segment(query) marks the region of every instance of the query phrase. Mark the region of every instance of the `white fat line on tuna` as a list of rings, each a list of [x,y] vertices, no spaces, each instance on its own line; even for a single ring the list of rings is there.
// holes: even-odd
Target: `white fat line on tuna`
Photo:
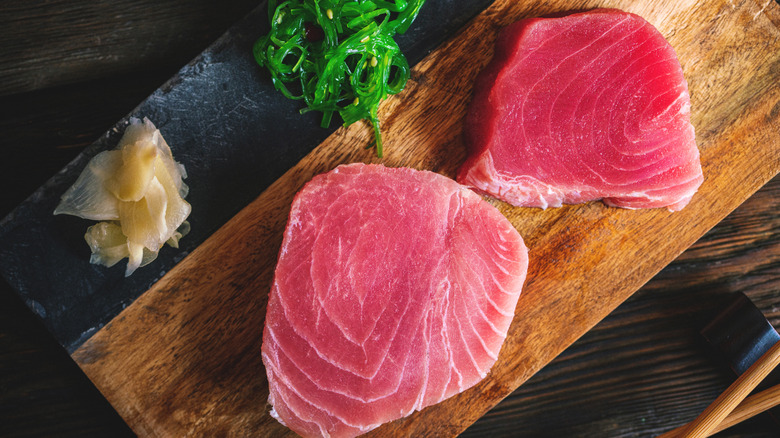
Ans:
[[[283,400],[270,400],[273,395],[269,390],[269,400],[274,406],[271,413],[279,422],[286,426],[288,426],[276,412],[276,405],[280,402],[296,417],[300,420],[316,426],[323,434],[323,436],[329,436],[328,430],[323,429],[317,420],[315,412],[321,412],[330,417],[335,418],[343,422],[340,418],[325,410],[304,397],[296,389],[290,382],[278,378],[283,374],[279,368],[278,361],[265,362],[270,365],[271,374],[276,378],[276,395]],[[308,405],[311,409],[302,413],[292,407],[295,404],[288,402],[289,398],[287,392],[297,396],[304,404]]]
[[[669,88],[668,90],[653,96],[651,100],[647,105],[641,115],[643,116],[652,105],[654,103],[658,100],[664,98],[669,94],[677,94],[677,97],[669,103],[670,104],[651,119],[656,120],[669,113],[671,109],[677,105],[682,99],[683,103],[679,105],[682,109],[686,106],[685,102],[689,97],[687,92],[680,82],[677,86],[681,89]],[[668,77],[677,75],[677,71],[667,71],[666,73],[656,76],[652,79],[647,81],[646,86],[657,80],[662,80]],[[674,58],[668,58],[665,62],[677,64],[677,60]],[[678,109],[675,114],[681,114],[680,109]],[[640,120],[644,120],[649,119],[649,117],[643,118],[640,117]]]
[[[612,62],[607,65],[603,65],[599,68],[600,72],[598,76],[594,78],[588,78],[589,87],[586,91],[593,89],[599,82],[614,66],[630,55],[630,52],[623,50],[621,56],[615,56],[611,54],[610,58]],[[639,32],[640,28],[636,28],[627,34],[626,34],[620,39],[612,43],[609,47],[610,48],[625,40]],[[592,60],[582,67],[581,71],[603,57],[607,50],[603,50],[598,56],[594,56]],[[597,95],[595,101],[598,102],[607,88],[602,88],[601,91]],[[595,109],[600,107],[600,104],[595,104],[589,112],[591,116],[594,116]],[[580,104],[584,99],[580,99],[574,113],[579,112]],[[640,46],[650,40],[647,40],[638,46]],[[605,35],[609,30],[602,34]],[[627,16],[624,21],[628,19]],[[621,73],[622,73],[626,70],[624,69]],[[571,84],[572,80],[567,86]],[[585,91],[581,94],[584,95]]]
[[[395,340],[398,334],[398,331],[403,324],[403,321],[408,312],[410,308],[410,304],[412,300],[407,300],[406,306],[401,314],[397,319],[398,322],[395,326],[390,337],[391,341],[388,343],[387,350],[384,351],[386,357],[392,345],[394,339]],[[372,380],[376,377],[379,372],[381,364],[372,375],[368,378]],[[371,333],[373,335],[373,329]],[[371,336],[368,337],[371,338]]]
[[[397,384],[392,391],[370,400],[370,402],[376,402],[393,396],[397,394],[400,387],[407,379],[403,376],[407,375],[407,371],[414,368],[407,363],[410,361],[416,360],[418,358],[412,354],[407,354],[402,365],[391,358],[389,359],[396,367],[400,371],[398,374]],[[420,410],[416,407],[418,402],[414,402],[411,406],[407,413],[401,415],[399,418],[407,416],[414,412],[416,410]],[[419,325],[417,331],[412,335],[412,339],[415,339],[421,329]],[[427,362],[425,364],[426,369],[425,374],[426,376],[425,383],[427,386],[427,377],[428,373]],[[425,391],[420,393],[424,398]],[[420,397],[418,394],[418,400]]]
[[[340,370],[357,376],[361,378],[366,378],[356,373],[352,370],[343,366],[320,353],[318,349],[314,347],[310,339],[299,332],[285,313],[285,317],[294,334],[309,346],[310,350],[315,352],[322,361]],[[280,351],[283,351],[281,344],[277,339],[275,331],[272,327],[267,325],[266,327],[274,342]],[[289,355],[285,353],[285,356],[289,357]]]
[[[513,317],[514,315],[513,310],[504,310],[496,303],[492,299],[483,285],[481,281],[482,290],[486,293],[483,294],[494,309],[495,311],[504,316]],[[492,271],[488,270],[490,273],[490,278],[497,287],[498,291],[503,294],[512,296],[517,295],[516,291],[507,291],[497,279],[493,276]],[[464,268],[471,272],[473,278],[480,278],[479,274],[475,270],[472,265],[466,265]],[[485,263],[483,259],[481,262]],[[514,277],[518,276],[512,275]]]
[[[621,50],[620,56],[615,56],[611,54],[610,58],[612,62],[608,65],[604,65],[599,68],[600,72],[598,76],[594,78],[588,78],[589,88],[590,89],[594,88],[605,75],[616,65],[621,62],[631,54],[631,52]],[[641,27],[637,27],[609,46],[610,48],[620,42],[627,39],[640,31]],[[605,50],[584,66],[581,70],[584,70],[584,68],[593,64],[607,52]],[[609,88],[602,88],[596,97],[595,101],[598,102],[604,93]],[[639,50],[644,44],[652,44],[651,40],[647,39],[639,44],[635,50]],[[599,104],[595,104],[591,110],[591,115],[599,106]],[[574,111],[577,112],[580,108],[579,103]],[[624,73],[628,69],[623,69],[620,74]],[[611,83],[615,82],[613,78],[610,82]],[[581,98],[579,102],[583,102]],[[634,64],[630,63],[629,66]]]
[[[408,412],[403,415],[403,417],[407,416],[414,412],[414,411],[422,409],[422,406],[429,379],[429,364],[428,357],[429,347],[428,349],[429,342],[425,343],[425,357],[423,358],[418,357],[413,354],[407,354],[405,362],[401,372],[406,375],[407,371],[414,368],[408,364],[410,361],[421,360],[424,368],[423,383],[422,387],[418,389],[418,393]],[[412,339],[416,339],[419,334],[426,341],[427,331],[427,317],[425,318],[425,323],[417,326],[417,328]],[[402,377],[401,381],[406,379]],[[412,379],[414,376],[410,376]]]
[[[485,299],[496,312],[506,317],[510,318],[514,316],[513,310],[504,310],[493,300],[481,281],[480,283],[482,293],[478,294],[485,297]],[[491,320],[485,314],[481,306],[475,306],[481,316],[495,333],[500,336],[505,336],[501,331],[496,328]],[[507,291],[493,278],[491,273],[491,278],[498,287],[499,291],[507,295],[516,295],[516,293],[511,293]],[[465,267],[472,272],[472,277],[480,278],[479,276],[474,270],[471,265]],[[476,296],[478,292],[474,291],[471,295]]]
[[[338,240],[337,252],[335,260],[338,261],[342,260],[343,247],[342,242],[342,237],[343,236],[339,235]]]
[[[497,268],[506,275],[511,275],[509,271],[502,264],[494,259],[498,259],[510,262],[510,263],[515,261],[503,255],[504,252],[509,252],[508,248],[503,247],[497,239],[479,239],[477,243],[484,253],[490,255],[485,259],[490,259]],[[503,242],[508,242],[508,240],[504,238],[504,233],[509,232],[513,232],[515,231],[512,227],[512,230],[506,229],[496,235]],[[478,227],[482,230],[486,230],[486,224],[483,222],[473,225]],[[506,220],[502,216],[501,220]],[[493,233],[484,233],[488,235]],[[487,241],[487,247],[485,241]]]
[[[474,315],[472,314],[467,317],[468,325],[476,338],[478,339],[480,344],[489,357],[495,361],[497,358],[497,353],[487,346],[484,339],[479,332],[473,323]],[[477,317],[480,317],[488,326],[497,337],[505,337],[505,334],[503,334],[497,329],[493,323],[485,314],[482,307],[478,305],[474,306],[477,310]],[[464,302],[464,307],[471,307],[466,305],[465,299]],[[483,295],[487,297],[487,294]],[[473,294],[471,298],[474,298]]]
[[[562,30],[554,35],[550,35],[548,39],[527,52],[526,55],[519,59],[517,64],[521,65],[525,62],[526,58],[531,57],[536,52],[542,49],[549,41],[553,40],[571,28]],[[526,123],[524,117],[525,112],[524,109],[527,99],[523,98],[520,103],[519,111],[517,113],[519,116],[518,126],[524,127]],[[524,143],[528,145],[528,137],[524,129],[521,130]],[[525,98],[532,91],[543,78],[538,81],[525,93]]]
[[[320,329],[320,322],[322,318],[323,308],[318,306],[317,309],[317,313],[315,321],[315,328],[318,332]]]
[[[622,95],[631,82],[630,79],[640,76],[645,72],[661,64],[672,62],[676,65],[678,65],[676,58],[667,57],[658,59],[650,63],[646,64],[639,70],[632,73],[630,77],[623,81],[618,91],[617,95]],[[663,51],[665,47],[659,46],[654,49],[645,53],[632,61],[624,71],[638,63],[645,58],[649,57],[659,51]],[[642,83],[646,86],[647,83],[657,78],[673,74],[673,72],[667,72],[662,75],[649,79],[644,79]],[[637,93],[637,89],[629,89],[625,94],[632,96]],[[623,135],[627,139],[630,137],[626,135],[624,124]],[[610,120],[614,119],[610,116]]]
[[[457,326],[458,333],[460,338],[463,343],[463,349],[467,354],[478,375],[482,372],[482,371],[472,353],[469,347],[469,344],[464,335],[465,332],[462,327],[460,322],[460,318],[455,318],[455,322]],[[476,337],[479,338],[479,336]]]
[[[514,260],[504,256],[501,251],[495,251],[492,253],[495,258],[508,262],[512,263],[517,262]],[[493,264],[503,273],[510,276],[512,275],[508,269],[503,266],[503,264],[497,261]]]
[[[497,234],[501,241],[495,244],[506,253],[512,253],[516,250],[515,245],[516,242],[515,235],[519,233],[515,227],[511,222],[507,220],[509,226],[503,229],[501,233]],[[503,216],[500,212],[497,213]]]
[[[329,418],[334,423],[339,422],[353,428],[363,431],[371,430],[378,425],[368,426],[370,427],[352,424],[332,412],[304,397],[302,393],[293,386],[284,384],[283,386],[291,395],[295,395],[305,404],[311,408],[302,412],[293,408],[293,404],[288,402],[289,397],[281,391],[277,393],[284,401],[284,404],[287,408],[297,419],[315,426],[319,429],[323,437],[328,437],[331,435],[322,423],[322,416]],[[285,424],[280,418],[276,418],[283,424]],[[319,416],[317,413],[321,413]]]
[[[345,330],[344,326],[336,323],[328,310],[328,307],[325,306],[323,301],[318,298],[317,300],[319,304],[318,309],[324,309],[325,319],[328,321],[335,327],[338,329],[344,339],[353,344],[358,348],[362,348],[362,344],[355,339],[348,335],[348,334]]]
[[[620,198],[624,197],[631,198],[641,198],[650,201],[660,201],[664,199],[664,196],[653,196],[646,192],[641,192],[636,191],[632,192],[621,194],[617,196],[613,196],[613,198]]]
[[[508,270],[502,264],[495,260],[497,258],[512,263],[516,263],[516,260],[504,256],[501,251],[494,250],[494,246],[501,246],[496,244],[494,239],[490,239],[488,242],[489,247],[486,247],[484,243],[485,239],[481,239],[476,243],[482,250],[482,252],[489,255],[489,257],[479,258],[480,262],[484,264],[489,259],[501,272],[507,275],[512,276]],[[488,269],[494,282],[502,292],[505,292],[504,288],[500,284],[493,275],[492,270]],[[482,227],[484,230],[484,223]]]
[[[605,76],[610,69],[620,62],[631,55],[631,52],[626,51],[620,57],[613,57],[613,62],[607,66],[602,67],[599,77],[589,81],[592,89],[604,75]],[[601,98],[607,90],[614,91],[608,87],[602,87],[596,98],[597,103]],[[621,76],[634,65],[637,61],[633,61],[629,62],[627,67],[621,70],[617,76]],[[636,52],[640,50],[644,44],[652,44],[652,40],[646,39],[633,50]],[[640,58],[646,57],[660,49],[656,48],[648,52],[642,50],[643,54]],[[640,31],[639,26],[622,39],[625,39]],[[599,105],[597,104],[591,110],[591,115],[595,117],[595,112]],[[624,81],[620,93],[625,87],[625,83],[629,81]],[[610,80],[611,85],[614,85],[614,79]]]
[[[497,171],[493,162],[492,154],[488,151],[484,156],[483,161],[484,172],[489,175],[493,175],[494,179],[487,183],[478,180],[479,187],[475,187],[487,193],[495,193],[497,198],[505,199],[511,204],[515,205],[520,203],[519,200],[529,197],[529,191],[523,189],[522,185],[527,184],[536,188],[536,192],[539,192],[537,199],[537,204],[540,208],[545,209],[549,206],[555,207],[560,206],[560,201],[562,198],[562,193],[557,189],[531,176],[523,175],[516,177]],[[549,203],[548,198],[541,196],[542,188],[546,191],[548,195],[554,194],[558,202]]]
[[[464,195],[468,195],[469,189],[464,187],[457,191],[453,192],[450,196],[448,200],[448,212],[447,216],[448,220],[448,225],[453,225],[455,220],[458,216],[462,208],[463,200]],[[454,227],[450,226],[446,229],[451,232]],[[453,209],[453,199],[456,201]]]
[[[672,143],[679,141],[680,134],[676,138],[668,138],[664,141],[660,142],[655,142],[652,149],[647,149],[633,153],[622,153],[623,156],[632,157],[636,157],[645,156],[653,153],[667,146]],[[615,169],[622,170],[630,170],[635,171],[649,166],[643,161],[641,166],[637,168],[630,168],[618,167],[612,163],[609,164]],[[665,158],[668,155],[662,155],[660,159],[655,161],[650,165],[654,164],[661,159]]]
[[[682,183],[677,184],[670,186],[649,190],[641,195],[645,196],[655,200],[659,200],[663,199],[667,197],[667,192],[673,190],[685,188],[693,183],[698,181],[698,174]],[[688,198],[692,196],[695,191],[688,190],[681,199]],[[656,196],[652,195],[658,192],[662,192],[661,195]]]
[[[577,50],[570,53],[562,59],[558,60],[558,64],[554,67],[547,70],[534,84],[530,86],[525,94],[526,97],[532,94],[538,88],[543,87],[539,84],[546,81],[547,78],[555,72],[559,70],[561,66],[570,58],[579,54],[594,45],[601,40],[606,38],[606,35],[623,23],[629,20],[625,17],[614,24],[610,28],[605,30],[602,34]],[[521,117],[520,126],[525,126],[524,115],[525,113],[524,108],[528,99],[523,99],[519,113]],[[622,36],[607,47],[611,47],[637,31],[637,29]],[[593,59],[583,66],[581,70],[595,62],[601,55],[593,57]],[[549,105],[550,114],[547,115],[549,120],[552,118],[552,109],[557,98]],[[571,81],[560,88],[568,87],[573,82],[576,76]],[[526,141],[528,137],[524,135]]]
[[[320,430],[323,437],[330,437],[329,432],[324,427],[320,418],[317,418],[317,412],[324,416],[334,418],[340,421],[340,419],[329,412],[320,408],[309,401],[301,397],[299,393],[292,386],[284,385],[286,389],[277,393],[279,395],[287,409],[297,420],[311,425]],[[299,410],[293,408],[294,404],[292,400],[296,395],[304,405],[309,406],[309,410]],[[284,425],[290,427],[282,421],[281,416],[277,413],[277,420]]]
[[[637,57],[630,62],[619,72],[617,76],[621,76],[635,65],[644,59],[653,55],[657,52],[663,50],[663,47],[656,47],[651,50],[642,53],[642,55]],[[627,79],[623,80],[616,94],[617,96],[621,96],[625,94],[633,95],[636,90],[623,91],[627,88],[630,81]],[[614,113],[618,106],[613,105],[608,117],[605,118],[609,123],[611,128],[611,123],[615,118]],[[595,101],[599,101],[608,88],[604,88],[596,97]],[[591,115],[595,118],[595,112],[598,106],[596,104],[591,111]],[[625,124],[623,127],[623,137],[628,139],[625,130]],[[592,169],[581,161],[583,165],[593,172],[593,169]],[[644,71],[648,67],[644,67],[640,72]],[[632,77],[637,75],[639,73],[634,73]],[[657,64],[657,62],[653,62],[651,65]],[[652,41],[650,39],[644,42]],[[621,112],[620,115],[625,114]],[[591,134],[591,141],[593,137]]]
[[[271,344],[275,346],[272,357],[264,353],[266,352],[261,353],[261,357],[264,359],[264,363],[275,379],[276,382],[284,384],[286,386],[292,386],[292,384],[285,374],[281,372],[280,365],[279,353],[279,349],[278,342],[273,338],[273,344]],[[272,393],[268,395],[271,397]],[[271,380],[269,377],[269,381]]]
[[[692,159],[687,162],[682,164],[674,163],[675,165],[670,167],[668,166],[660,171],[642,178],[632,180],[622,184],[612,184],[612,187],[617,188],[636,185],[636,184],[645,183],[657,178],[661,175],[671,172],[675,174],[677,170],[687,166],[692,162],[698,160],[698,150],[696,147],[696,151]],[[671,186],[667,186],[651,189],[647,189],[647,192],[655,192],[660,190],[664,190],[686,184],[687,183],[681,183]],[[689,182],[698,179],[698,172],[696,175],[687,181]],[[615,197],[618,195],[609,195],[609,197]],[[662,160],[667,158],[666,154],[662,159]]]
[[[449,337],[449,331],[447,326],[447,322],[457,318],[453,310],[450,305],[450,295],[446,294],[444,298],[446,305],[442,313],[441,324],[442,322],[441,334],[443,341],[443,345],[447,354],[449,369],[453,371],[457,377],[459,392],[463,392],[463,378],[455,363],[454,354],[451,347],[453,344]],[[449,385],[449,380],[444,386],[439,400],[443,399]],[[450,317],[446,317],[449,313]]]
[[[592,57],[590,61],[582,65],[579,70],[567,84],[556,84],[561,90],[551,102],[549,106],[549,112],[546,117],[552,121],[552,111],[559,97],[565,94],[563,90],[570,87],[572,83],[578,80],[582,72],[592,65],[604,58],[605,54],[613,61],[611,64],[600,66],[601,72],[598,78],[587,78],[587,82],[591,83],[591,87],[615,65],[623,58],[621,57],[615,57],[609,50],[638,32],[640,28],[637,28],[613,41],[597,55]],[[556,67],[547,71],[544,76],[532,86],[528,93],[530,95],[540,82],[560,68],[567,59],[579,53],[592,46],[601,39],[605,39],[607,34],[620,25],[629,20],[627,16],[602,33],[598,38],[562,59]],[[575,110],[579,108],[579,103]],[[624,53],[623,57],[628,56]]]
[[[658,172],[645,175],[644,171],[648,169],[652,170],[655,167],[663,162],[674,158],[667,154],[663,154],[653,161],[647,160],[645,161],[642,166],[635,168],[623,168],[615,166],[610,163],[609,167],[613,170],[621,172],[625,172],[637,177],[630,179],[625,179],[623,182],[619,183],[610,182],[609,184],[605,184],[605,188],[599,191],[604,197],[609,196],[613,196],[609,193],[605,193],[609,190],[618,190],[623,187],[632,186],[657,178],[658,175],[668,171],[676,166],[671,167],[667,165]]]
[[[327,311],[323,298],[323,294],[320,292],[322,288],[321,283],[314,280],[316,277],[314,272],[316,261],[313,254],[308,260],[309,279],[311,279],[311,297],[310,308],[317,308],[317,317],[315,327],[319,329],[322,317],[322,312],[324,311],[326,318],[330,322],[341,331],[341,327],[333,321],[333,319]],[[297,335],[308,341],[308,338],[304,336],[297,330],[292,322],[295,318],[290,318],[286,310],[286,306],[284,306],[285,312],[285,316],[289,322],[290,326],[293,327]],[[336,282],[331,280],[326,286],[326,290],[325,297],[330,296],[329,292]],[[312,247],[316,247],[321,234],[313,237]],[[344,336],[344,338],[357,345],[357,342],[352,341],[348,336]]]
[[[332,289],[339,281],[329,281],[324,299],[322,294],[317,291],[321,288],[316,287],[317,282],[313,280],[314,276],[312,274],[312,284],[313,294],[316,304],[316,308],[323,310],[327,320],[335,327],[339,330],[343,338],[358,347],[362,348],[362,342],[352,338],[346,331],[345,326],[338,324],[329,311],[329,306],[325,306],[325,299],[329,296],[333,296],[329,293]],[[312,261],[310,269],[313,269],[314,264]],[[301,336],[305,339],[305,337]]]
[[[638,191],[633,189],[634,186],[643,184],[651,185],[652,180],[654,180],[665,174],[673,171],[679,167],[676,166],[672,167],[668,167],[658,172],[640,179],[631,181],[624,184],[612,184],[608,191],[606,190],[601,191],[604,198],[609,197],[613,198],[628,195],[632,193],[645,193],[642,191]],[[666,188],[665,186],[663,187],[658,187],[654,189],[645,189],[645,192],[655,191]],[[665,183],[667,181],[661,181]]]
[[[366,227],[360,227],[358,234],[355,240],[355,245],[350,248],[345,266],[350,266],[349,274],[346,278],[352,279],[355,277],[354,268],[360,264],[357,262],[363,258],[360,254],[353,257],[357,248],[360,246],[359,243],[365,241],[379,241],[376,235],[367,235],[371,231]],[[360,305],[360,312],[363,313],[364,302],[367,295],[362,296],[358,295],[357,298]],[[388,235],[392,236],[401,234],[397,232],[398,227],[397,223],[393,228],[387,230]]]
[[[396,380],[395,386],[386,391],[382,394],[371,399],[367,399],[371,402],[374,402],[391,397],[398,393],[400,387],[406,380],[404,377],[408,368],[407,363],[413,359],[411,354],[407,354],[403,363],[400,363],[390,355],[385,356],[390,363],[399,371],[395,374],[398,376]],[[413,339],[416,335],[416,331],[412,337]]]
[[[505,229],[503,233],[498,234],[499,240],[495,242],[495,246],[496,246],[500,249],[499,254],[503,253],[504,252],[510,252],[510,248],[505,244],[508,244],[511,240],[506,238],[509,234],[505,231],[510,231]]]
[[[423,360],[424,364],[423,383],[422,387],[419,392],[415,401],[413,410],[421,410],[423,407],[423,403],[428,390],[429,378],[430,353],[431,333],[430,334],[431,326],[431,321],[435,310],[433,306],[431,306],[426,313],[423,319],[422,336],[424,343],[425,356]]]
[[[663,190],[670,189],[674,189],[689,185],[693,182],[698,181],[700,175],[697,174],[690,178],[686,180],[685,181],[666,188]],[[655,192],[662,189],[652,189],[654,190],[649,190],[649,192]]]
[[[338,368],[363,378],[370,380],[374,379],[381,369],[381,365],[376,369],[372,375],[366,376],[356,372],[354,370],[343,367],[332,361],[325,355],[316,348],[312,347],[312,349],[317,353],[320,358]],[[403,311],[398,318],[398,322],[395,326],[390,337],[391,339],[395,339],[402,324],[403,319],[407,314],[410,308],[411,300],[407,300],[406,304]],[[367,356],[364,344],[362,343],[358,343],[346,336],[343,337],[362,349],[365,356]],[[327,319],[333,323],[343,335],[345,333],[339,325],[335,324],[326,311]],[[292,323],[290,323],[297,335],[303,339],[309,341],[307,337],[304,336],[296,330]],[[392,340],[388,345],[384,353],[386,354],[389,349],[392,345]],[[374,321],[374,326],[371,332],[372,335],[376,326],[376,321]],[[310,341],[308,345],[313,345]],[[291,321],[289,317],[287,321]],[[371,335],[367,338],[370,339]]]
[[[499,314],[503,316],[511,319],[515,313],[502,310],[490,297],[489,295],[484,295],[486,296],[486,300]],[[480,310],[480,314],[491,329],[494,333],[500,336],[505,337],[506,333],[498,329],[490,319]]]
[[[340,395],[346,398],[365,403],[372,403],[378,400],[388,397],[396,392],[401,383],[401,378],[395,386],[395,391],[388,394],[384,394],[380,397],[366,398],[353,395],[341,390],[336,390],[324,387],[319,382],[319,380],[315,379],[309,374],[305,370],[301,363],[295,360],[285,349],[283,345],[277,339],[273,330],[269,330],[274,341],[277,346],[279,352],[285,356],[297,369],[297,371],[305,377],[317,390],[328,393]],[[363,380],[373,380],[367,379],[351,371],[345,369],[334,363],[324,360],[330,365],[341,370],[349,373]],[[310,400],[305,398],[292,386],[293,391],[309,403],[314,404]],[[322,357],[315,348],[310,347],[318,356]],[[353,427],[359,427],[352,424],[348,424]],[[288,387],[293,385],[284,385]],[[393,362],[395,363],[398,368],[397,362]]]

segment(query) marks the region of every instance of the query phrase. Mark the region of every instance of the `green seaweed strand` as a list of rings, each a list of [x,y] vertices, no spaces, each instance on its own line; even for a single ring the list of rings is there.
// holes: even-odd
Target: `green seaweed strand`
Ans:
[[[301,113],[315,110],[323,113],[321,126],[329,126],[333,113],[337,111],[346,126],[363,119],[368,119],[373,126],[378,157],[383,157],[382,142],[377,113],[380,102],[388,96],[401,92],[410,76],[410,67],[394,39],[395,34],[405,32],[418,14],[424,0],[291,0],[285,1],[269,0],[270,32],[255,43],[253,51],[257,63],[269,70],[275,88],[291,99],[303,100],[308,107],[301,109]]]

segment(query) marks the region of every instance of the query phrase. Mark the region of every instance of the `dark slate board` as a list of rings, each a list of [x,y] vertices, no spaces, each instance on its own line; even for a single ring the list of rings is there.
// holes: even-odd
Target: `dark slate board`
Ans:
[[[299,115],[300,103],[286,99],[272,87],[269,76],[254,63],[251,52],[254,41],[268,31],[267,6],[264,2],[124,118],[0,222],[0,274],[41,319],[60,344],[71,353],[126,307],[222,225],[336,129],[320,129],[317,114]],[[180,249],[164,247],[156,261],[125,279],[123,262],[109,269],[89,264],[89,250],[83,239],[86,228],[94,222],[72,217],[51,215],[61,195],[75,180],[91,157],[104,150],[114,148],[130,117],[147,117],[154,122],[170,145],[177,160],[185,165],[189,177],[192,232],[182,240]],[[490,0],[429,0],[407,33],[396,38],[413,66],[489,4]]]

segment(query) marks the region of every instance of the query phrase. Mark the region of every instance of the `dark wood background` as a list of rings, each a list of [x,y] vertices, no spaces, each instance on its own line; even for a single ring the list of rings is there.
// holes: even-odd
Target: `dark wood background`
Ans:
[[[692,419],[730,383],[733,377],[709,353],[698,332],[734,292],[744,291],[776,326],[780,320],[780,177],[774,179],[580,340],[469,429],[464,436],[577,437],[650,437]],[[0,154],[0,216],[4,216],[41,184],[255,6],[255,1],[174,0],[161,2],[101,0],[41,1],[5,0],[0,7]],[[0,286],[0,436],[120,436],[132,434],[101,395],[4,282]],[[721,434],[725,437],[780,437],[780,426],[765,418],[755,419]]]

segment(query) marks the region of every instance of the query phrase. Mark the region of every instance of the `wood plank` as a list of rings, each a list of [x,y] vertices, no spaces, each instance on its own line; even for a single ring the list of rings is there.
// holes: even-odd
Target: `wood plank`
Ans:
[[[255,62],[249,49],[267,27],[267,3],[261,3],[200,55],[147,97],[124,107],[133,109],[102,134],[86,138],[95,141],[53,175],[50,167],[35,160],[22,162],[35,132],[32,128],[20,136],[5,138],[10,146],[18,139],[23,147],[11,148],[10,173],[3,174],[13,186],[21,190],[13,171],[23,167],[50,178],[0,223],[0,274],[68,351],[72,352],[218,229],[334,131],[339,125],[323,129],[316,114],[299,115],[300,103],[286,98],[275,89],[269,78]],[[177,249],[163,249],[153,264],[125,279],[122,268],[106,269],[89,263],[89,250],[82,240],[86,222],[78,218],[52,215],[60,197],[76,179],[91,157],[115,146],[130,117],[149,117],[160,129],[190,176],[188,201],[195,207],[189,218],[193,228]],[[397,38],[410,63],[415,64],[489,4],[489,0],[439,0],[420,12],[414,28]],[[43,103],[32,95],[15,95],[3,100],[9,105],[0,107],[1,125],[19,123],[27,110]],[[104,88],[104,95],[96,94],[91,103],[106,110],[97,117],[102,120],[123,93]],[[40,115],[51,117],[51,130],[63,119],[63,111],[53,110]],[[110,87],[125,90],[129,84],[109,81],[103,84],[91,82],[97,88]],[[84,104],[77,89],[62,96]],[[126,82],[135,86],[141,81],[137,75],[129,74]],[[87,110],[89,105],[71,105],[75,111]],[[70,128],[65,126],[61,140],[65,140]],[[264,139],[265,144],[258,148],[258,139]],[[136,27],[131,19],[129,28]]]
[[[651,280],[639,291],[538,373],[476,422],[463,434],[464,438],[508,436],[548,437],[655,436],[690,421],[733,381],[733,374],[709,349],[699,332],[737,292],[745,292],[775,327],[780,327],[780,207],[780,176],[777,176]],[[776,437],[778,424],[763,416],[717,435],[721,437]]]
[[[135,74],[124,74],[89,82],[28,93],[22,93],[0,98],[0,131],[3,135],[3,143],[0,147],[4,158],[0,163],[0,184],[14,190],[5,190],[0,196],[0,217],[5,217],[44,183],[76,157],[83,149],[107,131],[133,107],[150,94],[162,83],[170,77],[170,72],[164,69],[141,77]]]
[[[610,209],[598,203],[547,210],[519,209],[495,203],[520,231],[532,252],[529,278],[507,341],[490,376],[471,390],[405,419],[383,426],[371,436],[402,435],[435,436],[456,435],[561,352],[780,170],[777,126],[780,91],[775,87],[779,74],[777,7],[749,0],[741,2],[680,2],[674,6],[633,2],[606,2],[644,16],[660,29],[678,51],[690,87],[706,182],[688,207],[678,213]],[[337,131],[75,353],[73,357],[136,432],[143,435],[221,434],[279,436],[288,432],[260,409],[268,392],[259,352],[266,297],[292,194],[314,175],[349,161],[378,161],[362,147],[371,135],[363,125]],[[386,165],[431,169],[451,176],[466,155],[459,132],[474,76],[489,59],[497,28],[517,19],[555,11],[596,6],[594,2],[516,2],[498,1],[460,34],[418,66],[407,90],[383,106],[381,115],[386,134]]]
[[[177,0],[162,2],[118,2],[114,0],[96,0],[91,2],[62,0],[5,0],[0,11],[0,77],[0,96],[78,82],[98,79],[121,72],[133,71],[137,77],[160,68],[167,70],[162,80],[170,77],[239,18],[244,16],[258,4],[257,0],[240,0],[228,2],[216,0]]]

